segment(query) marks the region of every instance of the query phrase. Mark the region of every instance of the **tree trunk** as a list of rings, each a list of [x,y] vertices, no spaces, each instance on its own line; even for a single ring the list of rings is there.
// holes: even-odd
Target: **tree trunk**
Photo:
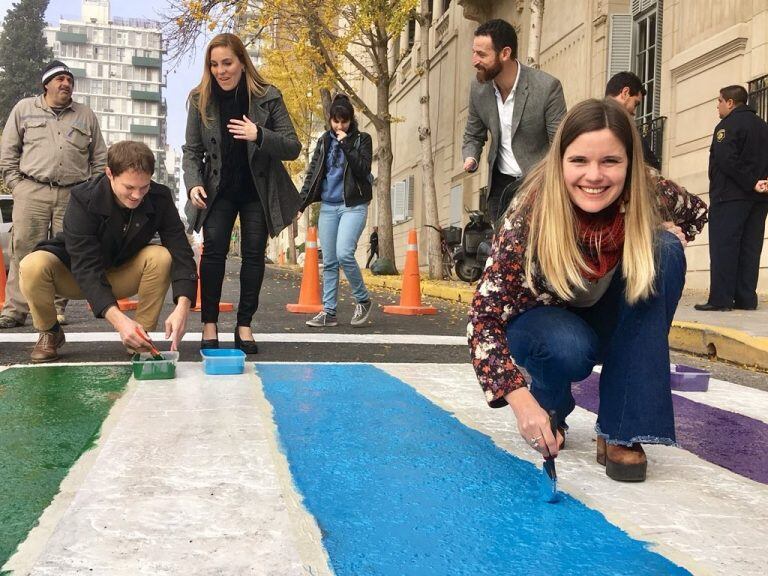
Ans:
[[[289,233],[289,245],[288,262],[291,264],[296,264],[297,260],[296,249],[295,237],[297,225],[297,218],[294,218],[291,224],[287,229]]]
[[[539,55],[540,57],[541,31],[544,8],[545,0],[531,0],[530,5],[531,16],[528,46],[528,52],[527,65],[536,69],[540,68]]]
[[[391,130],[391,124],[387,122],[376,127],[378,146],[377,156],[378,160],[378,176],[376,182],[376,191],[378,203],[378,213],[377,224],[379,228],[379,257],[389,259],[395,267],[395,253],[394,248],[391,197],[392,164],[393,160]]]
[[[425,231],[428,241],[428,255],[429,275],[430,279],[442,279],[442,256],[439,218],[436,189],[434,175],[434,158],[431,139],[429,74],[430,63],[429,54],[429,31],[431,27],[431,15],[429,11],[429,4],[428,0],[422,0],[421,5],[420,32],[420,42],[417,54],[417,65],[416,70],[419,75],[420,97],[420,125],[418,131],[421,144],[422,160],[422,190],[424,201],[426,226]]]

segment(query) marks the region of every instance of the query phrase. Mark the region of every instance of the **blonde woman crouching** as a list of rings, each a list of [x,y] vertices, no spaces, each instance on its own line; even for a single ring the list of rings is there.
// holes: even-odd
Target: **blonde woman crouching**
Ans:
[[[606,466],[607,476],[620,481],[645,481],[647,462],[641,443],[672,444],[676,442],[670,385],[668,332],[684,285],[686,264],[683,248],[706,223],[706,205],[670,181],[651,179],[644,163],[640,137],[630,116],[614,101],[589,100],[576,105],[564,118],[547,156],[528,177],[495,240],[491,256],[472,303],[468,333],[473,365],[490,407],[511,406],[522,438],[544,456],[556,456],[564,443],[567,416],[575,407],[570,384],[588,377],[596,364],[602,364],[597,432],[597,461]],[[551,433],[548,413],[551,409],[557,413],[557,435]],[[521,368],[530,375],[530,389]]]

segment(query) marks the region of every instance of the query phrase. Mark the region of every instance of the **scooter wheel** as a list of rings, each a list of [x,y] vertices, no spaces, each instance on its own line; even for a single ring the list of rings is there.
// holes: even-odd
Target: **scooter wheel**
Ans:
[[[475,266],[467,265],[460,261],[457,262],[455,267],[456,275],[463,281],[471,283],[476,281],[480,278],[482,271],[479,267]]]

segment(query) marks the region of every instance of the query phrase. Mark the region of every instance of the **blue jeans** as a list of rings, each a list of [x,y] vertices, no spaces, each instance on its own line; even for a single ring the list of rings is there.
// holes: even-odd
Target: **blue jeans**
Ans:
[[[570,384],[586,378],[598,362],[603,364],[600,380],[600,398],[596,431],[610,443],[629,445],[635,442],[675,444],[675,433],[670,378],[668,333],[684,285],[686,262],[681,242],[669,232],[662,232],[656,238],[656,263],[657,275],[654,295],[631,306],[624,297],[625,282],[619,266],[607,291],[597,303],[588,308],[538,307],[524,313],[509,323],[507,333],[510,352],[516,363],[526,369],[532,378],[531,393],[545,410],[556,410],[560,424],[575,407]]]
[[[340,264],[343,269],[352,291],[353,296],[358,303],[370,300],[370,298],[355,256],[358,241],[364,229],[367,218],[368,204],[347,207],[343,204],[330,204],[322,202],[318,222],[318,235],[322,250],[323,266],[323,305],[325,312],[336,314]]]

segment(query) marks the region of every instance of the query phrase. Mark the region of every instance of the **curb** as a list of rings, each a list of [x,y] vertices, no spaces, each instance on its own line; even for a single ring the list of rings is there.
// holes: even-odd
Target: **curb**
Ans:
[[[669,336],[670,348],[674,350],[726,361],[744,367],[768,371],[768,338],[752,336],[742,331],[723,327],[692,322],[673,321]],[[470,303],[474,293],[474,287],[463,283],[421,279],[421,295],[461,303]],[[402,276],[374,276],[367,270],[362,270],[365,281],[368,286],[400,291],[402,284]],[[299,266],[283,265],[279,268],[301,274]]]

